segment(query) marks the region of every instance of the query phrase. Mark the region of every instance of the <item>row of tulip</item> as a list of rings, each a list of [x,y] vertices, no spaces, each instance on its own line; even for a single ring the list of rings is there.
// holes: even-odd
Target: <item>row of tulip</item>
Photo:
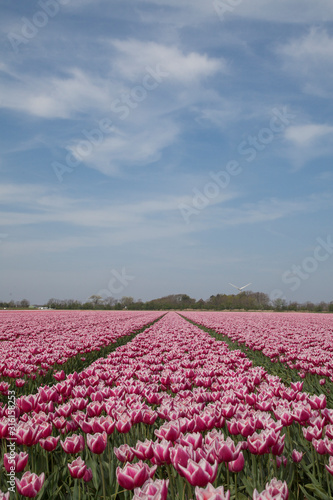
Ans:
[[[244,344],[253,351],[260,351],[270,359],[284,363],[292,369],[298,370],[300,376],[304,377],[306,373],[315,374],[321,377],[327,377],[333,382],[333,314],[295,313],[221,312],[185,312],[184,316],[198,324],[214,330],[221,335],[229,337],[232,341]]]
[[[17,398],[16,411],[17,426],[15,430],[16,452],[14,456],[17,492],[26,496],[44,498],[103,498],[208,499],[283,499],[324,498],[332,487],[333,461],[333,410],[327,409],[325,396],[312,396],[302,391],[303,381],[295,382],[289,387],[260,367],[256,367],[240,350],[230,351],[224,342],[219,341],[174,313],[168,314],[104,359],[100,359],[79,373],[75,372],[53,386],[41,386],[37,393]],[[0,407],[0,436],[2,440],[3,466],[8,474],[10,454],[6,448],[11,437],[7,406]],[[11,483],[3,476],[1,488],[7,491]],[[28,465],[30,470],[18,477]]]
[[[247,355],[256,365],[265,367],[268,372],[278,376],[287,383],[294,382],[300,379],[304,381],[303,389],[314,394],[325,394],[330,407],[333,407],[333,381],[330,375],[332,362],[332,345],[328,350],[327,346],[332,336],[333,324],[333,315],[328,315],[280,313],[244,313],[244,318],[240,318],[238,313],[231,312],[221,315],[206,312],[201,314],[185,313],[185,318],[207,331],[217,339],[225,341],[231,349],[239,349]],[[292,352],[292,346],[288,346],[287,338],[293,330],[292,324],[299,318],[303,328],[301,339],[297,334],[297,353]],[[260,324],[265,317],[262,333],[266,347],[262,348],[263,342],[254,328],[255,335],[251,341],[250,333],[256,317]],[[300,355],[300,360],[304,359],[301,348],[304,343],[304,352],[307,352],[307,361],[303,366],[302,370],[288,359]],[[316,334],[317,341],[312,336],[316,325],[317,331],[322,320],[326,322],[326,333],[319,329],[322,335]],[[305,317],[309,317],[309,336],[306,329]],[[280,325],[278,333],[274,333],[276,329],[276,318]],[[235,317],[235,330],[232,329],[231,321]],[[283,332],[281,324],[286,326],[287,333]],[[282,352],[286,353],[289,348],[290,353],[285,356],[281,354]],[[240,320],[243,328],[243,334],[240,328]],[[279,343],[279,337],[281,337],[281,347]],[[280,356],[275,354],[281,351]],[[321,373],[327,372],[326,376]],[[270,326],[269,321],[273,322]]]
[[[43,379],[49,380],[53,377],[60,382],[65,376],[63,367],[67,362],[67,371],[74,368],[76,359],[83,360],[91,353],[98,352],[156,320],[162,313],[155,312],[129,311],[84,311],[0,311],[0,339],[0,394],[6,394],[12,380],[14,380],[18,391],[28,382],[29,389],[40,384]],[[36,384],[30,384],[34,379]]]

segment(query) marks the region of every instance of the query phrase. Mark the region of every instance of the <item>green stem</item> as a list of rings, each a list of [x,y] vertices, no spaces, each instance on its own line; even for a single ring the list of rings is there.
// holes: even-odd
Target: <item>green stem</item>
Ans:
[[[237,473],[234,474],[235,482],[235,500],[237,500],[238,493],[237,488],[237,481],[238,477]]]
[[[326,471],[328,478],[328,486],[329,498],[332,498],[331,491],[330,481],[331,479],[329,472],[326,469]]]
[[[103,467],[101,455],[99,455],[100,468],[101,472],[102,481],[103,495],[104,500],[106,500],[106,496],[105,483]]]
[[[168,476],[170,482],[171,496],[173,498],[175,498],[173,483],[172,476],[171,468],[169,464],[166,464],[166,468]]]

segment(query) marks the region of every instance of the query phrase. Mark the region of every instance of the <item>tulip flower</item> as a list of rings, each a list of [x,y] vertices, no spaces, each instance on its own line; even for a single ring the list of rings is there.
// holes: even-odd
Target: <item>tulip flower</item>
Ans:
[[[203,439],[202,434],[199,432],[195,433],[189,433],[184,436],[180,435],[179,441],[181,445],[185,446],[192,445],[194,450],[195,450],[200,447],[201,449]]]
[[[8,434],[8,421],[1,421],[0,419],[0,438],[6,438]]]
[[[323,433],[323,429],[316,426],[314,426],[312,427],[304,428],[303,426],[302,431],[305,438],[306,439],[311,442],[313,438],[314,439],[319,439],[321,438]]]
[[[170,448],[170,456],[171,462],[173,466],[178,472],[180,471],[179,467],[182,466],[186,468],[189,460],[191,457],[193,460],[194,456],[193,448],[194,447],[190,446],[185,447],[185,448],[178,444],[177,444],[172,448]]]
[[[216,440],[214,443],[214,448],[215,454],[219,463],[232,461],[236,460],[240,451],[240,446],[238,445],[236,447],[232,439],[229,437],[225,440]]]
[[[40,446],[47,451],[52,452],[56,447],[60,438],[60,436],[56,437],[52,436],[49,436],[45,439],[40,439],[39,442]]]
[[[318,439],[313,439],[312,441],[312,445],[313,445],[318,454],[323,455],[327,453],[328,452],[327,448],[326,443],[325,441],[321,439],[317,440]]]
[[[117,430],[121,433],[128,433],[130,430],[132,426],[132,422],[130,418],[123,416],[125,417],[121,417],[115,424]]]
[[[153,454],[153,458],[152,456],[151,461],[155,464],[159,465],[166,464],[170,464],[171,462],[170,451],[172,447],[172,443],[171,442],[164,439],[161,440],[163,441],[158,442],[154,442],[152,446]]]
[[[266,483],[266,487],[264,491],[260,493],[255,489],[253,493],[253,500],[272,500],[270,499],[288,500],[289,494],[287,484],[285,481],[283,482],[274,478],[273,478],[270,483]]]
[[[86,472],[87,468],[87,467],[85,463],[80,456],[78,458],[74,460],[71,464],[68,464],[68,468],[72,477],[75,478],[79,479],[83,478]]]
[[[123,444],[118,448],[114,447],[114,452],[117,458],[120,462],[131,462],[134,458],[134,454],[133,450],[129,445],[125,444]]]
[[[106,432],[101,433],[103,434],[98,433],[91,435],[92,434],[87,434],[87,443],[88,447],[93,453],[98,454],[102,454],[104,451],[107,445],[107,436]]]
[[[299,463],[302,459],[303,455],[303,452],[300,452],[295,449],[292,452],[292,459],[295,463]]]
[[[150,499],[155,500],[167,500],[168,488],[169,480],[158,480],[160,479],[154,481],[150,479],[148,479],[141,488],[135,488],[134,493],[133,500],[146,500]]]
[[[39,429],[36,425],[36,427],[32,427],[31,425],[22,423],[16,429],[16,440],[17,444],[21,444],[25,445],[29,447],[36,444],[39,440]]]
[[[154,431],[156,436],[160,438],[161,439],[166,439],[167,441],[171,441],[173,442],[177,440],[180,434],[180,429],[178,421],[173,421],[175,422],[169,422],[165,424],[164,424],[158,429]]]
[[[237,459],[233,461],[228,462],[227,465],[230,471],[236,473],[237,473],[243,470],[245,463],[244,457],[242,452],[240,452]]]
[[[18,473],[23,471],[26,466],[28,462],[29,455],[25,452],[20,452],[19,454],[15,453],[16,454],[12,455],[9,453],[5,453],[4,455],[3,464],[7,472],[11,472],[13,465],[15,468],[15,472]]]
[[[217,488],[214,488],[212,484],[208,484],[206,488],[205,489],[197,487],[195,488],[196,500],[230,500],[230,491],[224,492],[224,488],[225,487],[221,486]]]
[[[214,482],[216,478],[218,467],[217,461],[214,465],[210,465],[205,459],[201,459],[198,464],[191,459],[189,459],[186,467],[179,465],[179,471],[182,476],[193,486],[206,486],[210,482]]]
[[[84,439],[82,435],[73,434],[72,436],[66,438],[64,442],[60,439],[60,443],[64,451],[69,454],[74,454],[79,453],[84,449],[85,445]]]
[[[326,468],[329,473],[333,476],[333,456],[330,456],[329,461],[329,465],[325,465]]]
[[[59,381],[64,380],[66,377],[64,370],[62,370],[58,372],[54,372],[53,375],[54,378]]]
[[[45,480],[45,474],[43,473],[38,476],[37,474],[27,471],[22,476],[21,480],[15,479],[16,487],[19,494],[29,498],[33,498],[37,496],[43,485]]]
[[[138,441],[135,448],[133,448],[133,452],[136,457],[140,460],[149,460],[154,456],[153,447],[153,443],[147,439],[144,442]]]
[[[0,490],[0,500],[10,500],[10,492],[4,493]]]
[[[116,473],[118,482],[120,486],[128,490],[132,490],[137,487],[141,487],[149,478],[152,478],[156,470],[157,466],[153,466],[150,470],[149,466],[141,461],[135,464],[131,464],[127,463],[123,469],[117,467]]]
[[[91,468],[87,468],[83,477],[83,480],[86,482],[88,482],[92,480],[93,476]]]

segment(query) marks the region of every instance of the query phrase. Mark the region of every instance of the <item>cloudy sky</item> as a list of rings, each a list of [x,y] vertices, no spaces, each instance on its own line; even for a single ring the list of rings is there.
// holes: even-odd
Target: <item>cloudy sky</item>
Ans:
[[[291,300],[332,301],[333,237],[332,219],[333,87],[333,4],[331,0],[215,0],[41,0],[37,2],[2,0],[0,24],[1,48],[0,71],[0,212],[1,300],[28,298],[33,303],[44,303],[51,297],[84,299],[99,293],[117,298],[128,295],[145,300],[171,293],[186,293],[199,299],[218,293],[234,293],[228,282],[242,285],[252,281],[251,289]]]

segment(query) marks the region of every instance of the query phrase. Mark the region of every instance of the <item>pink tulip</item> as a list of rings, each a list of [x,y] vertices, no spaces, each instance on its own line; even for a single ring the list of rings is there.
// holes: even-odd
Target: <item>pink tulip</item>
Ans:
[[[39,429],[36,425],[36,427],[32,427],[31,425],[22,423],[16,429],[16,440],[17,444],[21,444],[25,445],[29,447],[33,445],[38,444],[37,443],[39,439]]]
[[[166,439],[167,441],[171,441],[173,442],[177,440],[180,434],[180,429],[178,421],[174,422],[169,422],[165,424],[164,424],[158,429],[154,431],[156,436],[160,438],[161,439]]]
[[[203,438],[201,433],[197,432],[198,433],[189,433],[184,436],[180,435],[179,441],[181,445],[185,446],[192,445],[194,450],[195,450],[200,447],[201,449]]]
[[[214,488],[212,484],[208,484],[206,488],[205,489],[197,487],[195,488],[196,500],[230,500],[230,491],[224,492],[224,488],[225,487],[221,486],[217,488]]]
[[[172,447],[172,443],[171,442],[164,439],[163,439],[159,442],[154,442],[152,446],[153,452],[153,456],[151,460],[154,464],[160,465],[165,464],[170,464],[171,462],[170,451]]]
[[[225,440],[216,440],[214,443],[214,449],[215,453],[218,463],[227,462],[233,461],[237,459],[238,455],[239,455],[240,449],[239,445],[236,447],[232,439],[229,437]]]
[[[138,441],[135,448],[133,448],[133,452],[136,457],[140,460],[149,460],[154,456],[153,447],[153,442],[146,439],[144,442]]]
[[[18,473],[23,471],[26,466],[28,462],[29,455],[25,452],[20,452],[19,454],[15,453],[16,454],[12,455],[9,453],[5,453],[4,456],[3,464],[7,472],[10,472],[11,468],[15,466],[15,472]]]
[[[60,381],[65,379],[66,377],[66,376],[63,370],[60,370],[62,371],[54,372],[53,376],[56,380]]]
[[[319,439],[321,438],[323,433],[323,429],[316,426],[312,427],[310,427],[304,428],[303,426],[302,431],[305,438],[306,439],[311,442],[313,438],[314,439]]]
[[[329,473],[333,476],[333,456],[330,456],[329,461],[329,465],[325,465],[326,468]]]
[[[64,442],[60,439],[60,443],[64,451],[69,454],[74,454],[79,453],[84,449],[85,445],[84,439],[82,435],[73,434],[72,436],[66,438]]]
[[[141,487],[149,478],[152,478],[156,470],[157,466],[155,466],[150,469],[146,463],[140,461],[135,464],[131,464],[127,463],[123,469],[117,467],[116,473],[118,482],[120,486],[128,490],[132,490],[137,487]]]
[[[218,464],[216,463],[212,467],[205,459],[201,459],[198,464],[191,459],[189,459],[186,467],[179,465],[179,471],[182,476],[193,486],[206,486],[210,482],[214,482],[216,477],[218,468]]]
[[[45,439],[40,439],[39,442],[40,446],[47,451],[52,452],[56,447],[60,438],[60,436],[57,437],[49,436]]]
[[[126,417],[122,417],[115,423],[116,429],[121,433],[128,433],[130,430],[132,426],[132,424],[131,419]]]
[[[83,477],[83,480],[86,482],[88,482],[92,480],[93,476],[91,468],[87,468]]]
[[[323,455],[327,453],[328,452],[327,450],[326,443],[325,441],[321,439],[317,440],[318,439],[313,439],[312,441],[312,445],[313,445],[318,454]]]
[[[243,470],[245,463],[244,457],[242,452],[240,452],[237,459],[233,461],[231,461],[227,463],[228,467],[231,472],[237,473]]]
[[[92,434],[87,434],[87,443],[88,447],[93,453],[98,454],[102,454],[104,451],[107,445],[107,436],[106,432],[101,433],[103,434],[98,433],[91,435]]]
[[[78,458],[74,460],[71,464],[68,464],[68,468],[72,477],[75,478],[79,479],[83,478],[86,472],[87,468],[87,467],[85,463],[80,456]]]
[[[304,453],[297,451],[295,448],[292,452],[292,460],[296,463],[298,463],[302,460],[303,454]]]
[[[30,498],[35,498],[43,486],[45,479],[45,474],[43,473],[38,476],[34,473],[27,471],[22,476],[21,480],[15,479],[17,490],[20,495]]]
[[[125,444],[123,444],[118,448],[114,447],[114,452],[117,458],[120,462],[131,462],[134,458],[134,454],[133,450],[129,445]]]
[[[268,482],[264,491],[260,493],[255,489],[253,493],[253,500],[272,500],[270,499],[288,500],[289,494],[287,484],[285,481],[278,480],[274,477],[269,484]]]
[[[0,500],[10,500],[10,492],[4,493],[0,490]]]
[[[172,448],[170,448],[170,456],[171,462],[174,468],[179,472],[180,470],[180,466],[187,467],[188,462],[190,458],[194,458],[193,450],[192,446],[185,447],[185,448],[180,445],[176,445]]]
[[[134,493],[133,500],[144,500],[148,499],[157,500],[167,500],[168,488],[169,480],[158,480],[160,479],[154,481],[150,479],[148,479],[141,488],[135,488]]]
[[[0,438],[6,438],[8,433],[8,421],[1,421],[0,419]]]

